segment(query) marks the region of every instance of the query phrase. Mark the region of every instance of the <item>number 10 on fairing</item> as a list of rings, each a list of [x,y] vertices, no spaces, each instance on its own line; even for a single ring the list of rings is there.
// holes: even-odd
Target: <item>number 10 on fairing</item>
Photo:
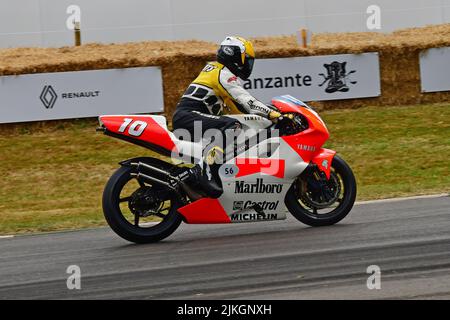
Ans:
[[[125,132],[126,128],[129,126],[128,130],[128,134],[132,136],[136,136],[137,137],[141,135],[147,126],[148,125],[147,123],[143,121],[137,120],[133,122],[133,119],[127,118],[125,118],[124,121],[120,127],[118,131],[122,133]]]

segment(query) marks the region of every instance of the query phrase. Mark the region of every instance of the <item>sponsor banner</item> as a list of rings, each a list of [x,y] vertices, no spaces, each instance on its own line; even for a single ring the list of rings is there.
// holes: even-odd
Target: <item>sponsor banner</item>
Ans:
[[[51,73],[33,74],[14,76],[0,76],[0,123],[6,123],[45,120],[92,117],[104,114],[123,114],[159,112],[163,111],[163,95],[161,69],[157,67],[145,67],[141,68],[133,68]]]
[[[379,57],[377,52],[372,53],[350,54],[270,59],[258,59],[255,63],[254,70],[251,77],[243,83],[244,87],[257,98],[266,103],[270,103],[271,99],[276,96],[288,94],[305,101],[314,101],[372,97],[381,95],[380,84]]]
[[[427,92],[450,91],[450,47],[444,47],[440,48],[433,48],[425,50],[420,53],[420,66],[421,88],[422,92]]]

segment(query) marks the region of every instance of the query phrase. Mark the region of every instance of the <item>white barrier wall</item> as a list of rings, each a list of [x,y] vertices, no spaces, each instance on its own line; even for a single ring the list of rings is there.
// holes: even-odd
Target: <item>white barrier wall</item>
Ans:
[[[106,114],[118,114],[160,112],[164,109],[161,71],[160,67],[146,67],[144,68],[131,68],[70,72],[48,73],[0,77],[0,123],[7,123],[31,121],[91,117]]]
[[[315,32],[335,32],[368,31],[366,21],[370,15],[366,11],[370,5],[378,5],[381,10],[381,29],[376,31],[388,32],[399,28],[412,27],[450,22],[450,0],[286,0],[272,1],[250,0],[150,0],[1,0],[0,5],[0,47],[33,46],[60,46],[73,44],[73,33],[67,29],[66,22],[72,13],[67,14],[67,9],[72,5],[78,5],[81,11],[82,42],[121,42],[151,40],[199,39],[218,42],[227,35],[234,34],[245,36],[263,36],[293,34],[301,27],[306,27]]]
[[[445,47],[441,48],[433,48],[420,52],[420,68],[421,86],[422,92],[427,92],[450,91],[450,47]]]

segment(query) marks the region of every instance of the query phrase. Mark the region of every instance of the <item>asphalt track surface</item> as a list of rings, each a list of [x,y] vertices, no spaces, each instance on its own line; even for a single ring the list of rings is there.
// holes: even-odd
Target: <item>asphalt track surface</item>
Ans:
[[[168,239],[158,244],[134,245],[119,238],[107,228],[0,239],[0,299],[260,299],[450,299],[450,196],[357,204],[348,217],[338,225],[319,228],[307,227],[291,217],[284,221],[222,225],[183,225]],[[66,270],[69,265],[78,265],[81,269],[81,290],[68,290],[66,285],[67,275]],[[368,290],[367,285],[367,268],[371,265],[378,265],[381,271],[381,289]]]

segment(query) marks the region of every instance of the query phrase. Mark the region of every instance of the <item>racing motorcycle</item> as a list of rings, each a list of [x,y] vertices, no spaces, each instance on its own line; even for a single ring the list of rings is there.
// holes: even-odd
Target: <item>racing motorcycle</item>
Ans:
[[[198,160],[198,150],[204,150],[203,144],[178,138],[168,129],[165,117],[158,115],[105,115],[99,117],[99,130],[105,134],[149,149],[159,154],[162,158],[148,157],[137,157],[120,162],[120,167],[110,178],[105,187],[102,202],[104,215],[109,226],[121,237],[134,243],[147,243],[159,241],[171,235],[182,222],[193,224],[234,223],[279,220],[286,219],[288,211],[301,222],[310,226],[328,226],[341,221],[351,210],[355,201],[357,188],[354,175],[348,164],[332,150],[321,148],[329,137],[326,125],[317,113],[305,103],[289,95],[274,97],[270,107],[282,114],[276,123],[257,115],[229,115],[241,122],[244,132],[257,129],[269,132],[277,130],[277,135],[269,135],[253,144],[246,143],[230,157],[217,166],[217,170],[211,170],[216,181],[221,187],[220,195],[211,197],[206,190],[194,187],[180,177]],[[182,160],[173,159],[174,151],[182,156]]]

